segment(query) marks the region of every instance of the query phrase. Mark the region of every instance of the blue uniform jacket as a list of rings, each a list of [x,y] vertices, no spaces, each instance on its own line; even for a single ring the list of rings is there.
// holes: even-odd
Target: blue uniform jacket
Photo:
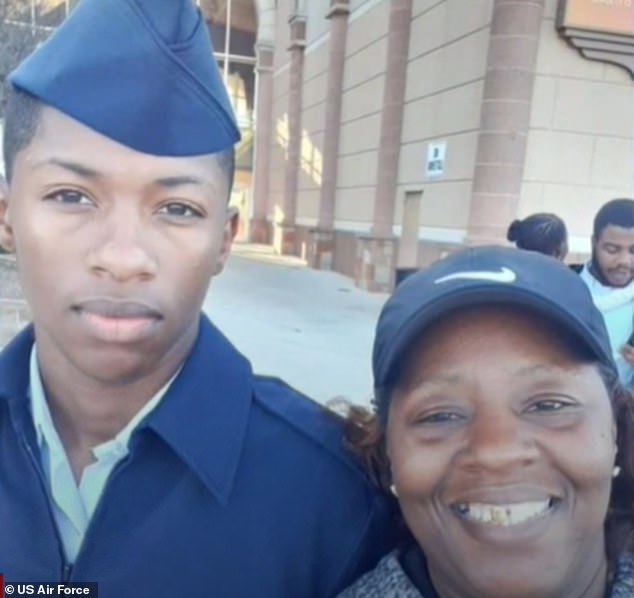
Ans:
[[[157,408],[145,419],[131,437],[129,455],[113,470],[91,521],[77,559],[72,568],[65,563],[41,466],[27,397],[29,352],[33,341],[31,329],[25,330],[0,355],[0,569],[7,582],[74,581],[99,582],[99,598],[305,598],[334,596],[377,562],[391,547],[391,508],[374,490],[342,445],[340,424],[322,408],[277,380],[254,376],[248,363],[206,318],[202,317],[198,338],[182,370]]]

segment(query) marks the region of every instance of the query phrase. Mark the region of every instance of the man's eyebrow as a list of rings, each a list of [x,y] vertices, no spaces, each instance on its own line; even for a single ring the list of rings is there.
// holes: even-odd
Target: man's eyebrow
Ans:
[[[55,158],[51,158],[42,161],[35,164],[35,168],[39,168],[48,165],[54,165],[70,171],[84,178],[96,178],[100,176],[100,174],[97,170],[76,162]]]
[[[152,182],[156,186],[167,188],[171,188],[186,185],[196,185],[203,186],[208,184],[207,181],[197,177],[188,175],[180,175],[176,176],[161,177]]]

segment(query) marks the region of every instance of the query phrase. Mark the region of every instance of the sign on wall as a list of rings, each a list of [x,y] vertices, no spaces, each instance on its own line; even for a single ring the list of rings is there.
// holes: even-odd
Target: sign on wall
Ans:
[[[432,178],[436,177],[440,177],[444,175],[446,150],[446,141],[437,141],[429,142],[427,148],[427,155],[425,175]]]

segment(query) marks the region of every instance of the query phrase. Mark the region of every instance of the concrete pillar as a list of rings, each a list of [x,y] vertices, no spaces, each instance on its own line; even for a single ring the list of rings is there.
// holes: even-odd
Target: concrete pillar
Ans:
[[[390,7],[385,85],[384,87],[377,175],[374,203],[374,219],[371,236],[359,239],[356,269],[358,286],[372,290],[390,290],[394,281],[396,242],[393,236],[394,217],[406,82],[412,9],[412,0],[391,0]]]
[[[325,107],[324,139],[322,151],[323,157],[322,183],[320,193],[319,213],[317,229],[311,231],[307,258],[310,266],[321,269],[331,269],[334,249],[334,233],[333,228],[335,216],[337,177],[338,171],[342,97],[349,9],[349,0],[331,0],[330,7],[327,17],[330,21],[328,74]]]
[[[504,238],[508,225],[516,215],[522,184],[533,89],[534,76],[544,4],[544,0],[494,0],[479,134],[476,155],[472,196],[466,242],[470,244],[482,244],[499,242]]]
[[[385,84],[384,90],[378,162],[380,166],[377,174],[373,234],[380,237],[392,237],[395,200],[401,142],[401,136],[409,50],[409,44],[412,8],[412,0],[392,0],[390,10]]]
[[[297,250],[296,243],[296,207],[300,161],[302,126],[301,120],[302,112],[303,70],[306,27],[306,17],[302,14],[293,14],[289,19],[291,33],[290,52],[289,90],[288,103],[288,146],[283,201],[283,220],[275,232],[274,244],[277,251],[282,254],[295,254]]]
[[[268,201],[269,194],[270,158],[272,149],[273,115],[273,66],[274,48],[270,43],[256,43],[257,58],[256,69],[256,91],[254,153],[253,208],[253,212],[249,229],[249,241],[257,243],[268,243],[271,239],[270,224],[267,219],[269,206]]]

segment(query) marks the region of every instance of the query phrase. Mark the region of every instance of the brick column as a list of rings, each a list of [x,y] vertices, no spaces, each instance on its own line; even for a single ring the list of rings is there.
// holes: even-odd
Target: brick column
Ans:
[[[358,240],[361,246],[357,252],[357,282],[360,286],[373,290],[389,290],[394,283],[395,251],[396,243],[392,233],[393,229],[404,103],[406,85],[410,32],[412,13],[412,0],[391,0],[389,22],[385,84],[384,88],[377,176],[374,203],[374,219],[371,236]]]
[[[504,239],[508,225],[516,215],[522,185],[527,139],[529,129],[534,77],[543,11],[544,0],[495,0],[491,27],[479,134],[476,155],[472,199],[466,240],[468,244],[496,243]]]
[[[257,60],[256,67],[257,85],[256,90],[254,154],[253,212],[249,230],[249,241],[257,243],[268,243],[271,239],[270,224],[267,219],[268,213],[268,207],[270,167],[270,159],[272,142],[273,116],[273,63],[274,49],[271,44],[259,43],[256,46]]]
[[[327,90],[325,105],[325,119],[323,149],[323,166],[317,229],[311,232],[308,250],[308,262],[313,267],[323,269],[331,269],[334,246],[334,236],[333,229],[335,214],[337,178],[338,169],[342,97],[349,9],[349,0],[331,0],[330,7],[327,17],[330,21],[329,44],[329,56]]]
[[[282,254],[296,254],[296,232],[295,227],[296,207],[300,161],[302,125],[301,120],[302,107],[303,73],[306,26],[306,16],[295,14],[289,20],[291,33],[290,52],[289,92],[288,101],[288,145],[283,202],[283,221],[276,226],[274,244],[277,251]]]

